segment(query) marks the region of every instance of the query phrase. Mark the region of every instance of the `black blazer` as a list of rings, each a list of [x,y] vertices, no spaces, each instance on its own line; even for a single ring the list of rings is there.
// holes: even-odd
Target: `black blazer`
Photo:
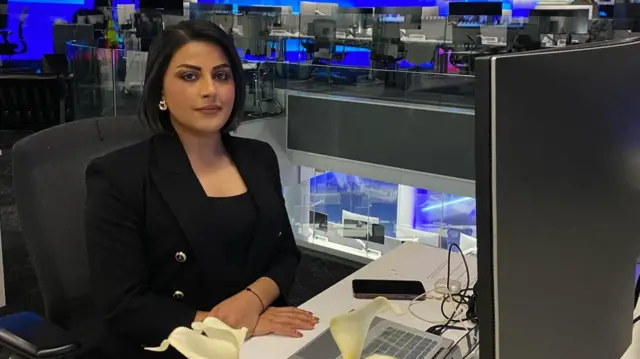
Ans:
[[[160,355],[141,350],[142,346],[157,346],[178,326],[190,327],[197,310],[207,311],[223,300],[242,290],[258,278],[266,276],[274,280],[283,294],[274,305],[286,305],[285,295],[290,289],[300,257],[284,205],[277,158],[272,148],[264,142],[223,135],[223,142],[240,173],[256,206],[258,217],[255,235],[247,254],[252,264],[241,273],[226,271],[223,258],[225,253],[220,250],[215,239],[204,235],[211,213],[204,215],[199,209],[207,199],[177,136],[173,134],[158,134],[145,141],[113,152],[92,161],[86,171],[87,194],[85,216],[87,247],[94,292],[106,324],[105,345],[112,357],[127,358],[164,358],[175,357],[177,352]]]

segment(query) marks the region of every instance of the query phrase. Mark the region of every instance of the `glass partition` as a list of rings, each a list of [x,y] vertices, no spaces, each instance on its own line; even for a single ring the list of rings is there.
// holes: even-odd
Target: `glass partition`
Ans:
[[[476,206],[474,198],[456,195],[331,171],[318,171],[303,168],[301,172],[311,172],[311,176],[298,185],[285,188],[284,192],[288,211],[294,232],[298,240],[322,250],[327,249],[362,258],[376,259],[404,242],[417,242],[440,248],[448,248],[451,243],[457,244],[466,253],[474,254],[476,250]]]
[[[287,90],[313,92],[360,98],[470,108],[474,107],[475,89],[475,57],[503,51],[507,48],[525,50],[543,46],[560,46],[579,35],[570,21],[558,22],[549,17],[520,18],[481,16],[413,16],[340,12],[327,14],[300,15],[276,11],[274,7],[242,7],[235,14],[224,4],[193,4],[182,16],[159,15],[162,23],[169,25],[187,18],[204,19],[215,23],[232,34],[239,54],[245,64],[245,74],[248,85],[248,117],[278,116],[283,113],[282,94]],[[76,74],[78,91],[77,103],[81,118],[88,115],[131,114],[135,112],[144,78],[148,44],[157,33],[154,20],[159,13],[151,11],[142,16],[138,13],[124,14],[118,30],[122,49],[75,49],[71,58],[73,68],[83,69]],[[556,35],[540,34],[541,27],[554,31]],[[560,34],[554,28],[557,24],[570,33]]]

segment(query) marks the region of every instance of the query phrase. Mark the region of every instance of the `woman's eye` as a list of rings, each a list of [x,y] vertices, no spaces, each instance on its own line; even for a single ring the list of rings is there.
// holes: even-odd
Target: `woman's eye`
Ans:
[[[229,79],[229,74],[225,72],[219,72],[215,74],[214,77],[216,80],[225,81]]]
[[[182,73],[182,78],[187,81],[192,81],[198,78],[197,77],[195,74],[191,73],[184,73],[183,75]]]

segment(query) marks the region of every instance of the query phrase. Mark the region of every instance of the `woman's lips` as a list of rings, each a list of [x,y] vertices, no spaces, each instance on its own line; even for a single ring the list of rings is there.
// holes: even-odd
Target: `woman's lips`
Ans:
[[[196,109],[196,111],[207,114],[212,114],[217,112],[221,110],[221,107],[216,105],[208,105]]]

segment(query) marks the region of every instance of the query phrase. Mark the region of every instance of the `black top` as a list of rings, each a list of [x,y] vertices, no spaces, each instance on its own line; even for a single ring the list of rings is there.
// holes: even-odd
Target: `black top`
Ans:
[[[252,243],[257,220],[257,213],[254,201],[247,191],[243,194],[229,197],[209,197],[204,211],[207,215],[211,214],[211,224],[208,229],[207,237],[218,242],[219,248],[225,253],[224,260],[224,265],[228,271],[238,273],[243,272],[243,269],[250,266],[249,259],[247,256],[248,251]],[[242,290],[251,283],[250,278],[242,278],[239,282],[231,284],[232,288],[228,288],[232,293],[236,293]]]
[[[113,152],[92,161],[86,171],[87,195],[85,209],[85,226],[89,264],[96,301],[106,325],[105,347],[112,358],[181,358],[175,351],[159,354],[142,350],[143,346],[158,346],[178,326],[190,327],[197,310],[207,311],[261,277],[271,278],[279,287],[281,295],[273,305],[286,305],[286,295],[291,287],[300,257],[286,211],[280,180],[277,158],[268,143],[223,135],[224,145],[246,185],[249,193],[231,198],[210,198],[205,195],[176,134],[158,134],[145,141]]]

